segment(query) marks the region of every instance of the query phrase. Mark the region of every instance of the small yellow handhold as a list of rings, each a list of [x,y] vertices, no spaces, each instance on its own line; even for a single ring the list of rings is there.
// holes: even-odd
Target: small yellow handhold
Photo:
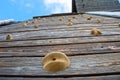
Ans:
[[[64,19],[60,18],[59,21],[62,21]]]
[[[6,36],[6,40],[11,40],[12,39],[12,35],[10,34],[9,34]]]
[[[43,21],[47,19],[46,18],[42,18]]]
[[[34,28],[39,28],[39,25],[35,24],[37,25],[34,25]]]
[[[29,25],[27,23],[23,23],[24,28],[25,27]]]
[[[89,20],[93,19],[92,18],[92,16],[90,16],[86,19]]]
[[[59,21],[62,21],[64,18],[64,16],[61,16],[59,19]]]
[[[67,25],[68,26],[72,26],[74,24],[72,22],[68,22]]]
[[[64,53],[60,52],[52,52],[50,53],[49,53],[44,57],[42,61],[43,67],[43,69],[49,72],[57,72],[65,69],[69,67],[70,65],[70,61],[66,55]]]
[[[26,21],[27,25],[29,22],[30,21]]]
[[[68,19],[68,22],[72,22],[72,20],[70,19]]]
[[[70,19],[68,19],[67,26],[72,26],[73,24],[72,20]]]
[[[62,20],[63,19],[66,17],[62,16]]]
[[[83,14],[78,14],[78,15],[83,17]]]
[[[95,28],[93,30],[92,28],[91,34],[97,36],[102,34],[103,33],[99,30]]]
[[[97,23],[101,23],[101,20],[97,19],[96,21]]]
[[[120,23],[118,25],[120,28]]]
[[[76,17],[74,16],[71,18],[76,19]]]
[[[33,25],[35,22],[35,20],[32,20]]]
[[[51,18],[52,22],[54,19],[55,18]]]

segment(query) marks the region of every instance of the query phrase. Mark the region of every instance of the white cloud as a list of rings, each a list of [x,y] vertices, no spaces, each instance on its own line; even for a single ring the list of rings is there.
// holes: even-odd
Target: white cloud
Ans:
[[[60,13],[71,12],[72,4],[72,0],[44,0],[44,3],[47,9],[52,11],[50,12],[52,13]]]

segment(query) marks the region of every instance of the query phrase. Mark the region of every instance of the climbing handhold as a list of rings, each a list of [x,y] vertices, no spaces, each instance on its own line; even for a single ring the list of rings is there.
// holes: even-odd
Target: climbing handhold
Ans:
[[[43,69],[49,72],[57,72],[65,69],[69,67],[70,65],[70,61],[66,55],[64,53],[60,52],[52,52],[50,53],[49,53],[44,57],[42,61],[43,67]]]
[[[34,27],[35,28],[39,28],[39,25],[35,24]]]
[[[72,22],[68,22],[67,25],[68,26],[72,26],[74,24]]]
[[[120,23],[118,25],[120,28]]]
[[[92,18],[92,16],[90,16],[86,18],[88,19],[86,20],[91,20]]]
[[[23,23],[23,27],[25,27],[29,25],[27,23]]]
[[[72,26],[73,24],[72,20],[70,18],[67,23],[67,26]]]
[[[101,23],[101,20],[97,19],[96,22],[97,23]]]
[[[9,34],[6,36],[6,40],[11,40],[12,39],[12,35],[10,34]]]
[[[91,34],[97,36],[102,34],[103,33],[99,30],[95,28],[91,30]]]

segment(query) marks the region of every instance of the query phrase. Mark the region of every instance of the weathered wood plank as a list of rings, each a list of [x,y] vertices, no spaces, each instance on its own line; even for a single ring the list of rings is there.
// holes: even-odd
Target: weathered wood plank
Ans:
[[[38,24],[45,27],[48,26],[55,26],[60,25],[58,26],[62,25],[66,25],[66,21],[69,21],[67,20],[71,18],[72,20],[73,20],[74,24],[77,23],[84,24],[93,23],[91,24],[96,23],[96,20],[99,19],[100,19],[102,24],[106,24],[104,23],[109,24],[113,23],[116,24],[120,22],[120,20],[118,19],[106,17],[97,16],[89,15],[84,15],[84,17],[82,17],[78,15],[77,16],[74,15],[72,16],[66,16],[68,17],[64,16],[65,17],[63,21],[60,21],[58,20],[62,17],[54,17],[54,20],[51,20],[51,16],[50,18],[45,18],[47,19],[43,21],[42,19],[41,19],[37,21],[36,22],[35,24],[39,23]],[[17,23],[19,24],[14,24],[6,26],[4,26],[0,27],[0,28],[4,29],[3,28],[5,29],[6,28],[12,29],[10,28],[16,28],[17,26],[17,30],[19,28],[23,28],[22,24],[24,23]],[[91,21],[89,21],[88,22],[87,17],[91,16],[93,17]],[[31,22],[28,26],[30,27],[34,25],[33,22],[31,25]],[[76,16],[74,17],[76,17],[76,19],[73,19],[72,17]],[[56,23],[57,20],[58,23]],[[110,22],[112,23],[109,23]]]
[[[28,47],[30,46],[26,47],[22,46],[24,47],[19,47],[5,48],[0,48],[0,53],[1,51],[0,55],[3,56],[20,56],[24,55],[29,56],[31,55],[32,57],[32,55],[37,56],[35,55],[42,56],[46,53],[54,51],[61,51],[67,53],[67,55],[83,54],[87,54],[92,53],[90,54],[95,53],[108,53],[106,52],[110,53],[114,52],[118,52],[120,47],[120,42],[109,42],[105,43],[97,43],[81,44],[77,44],[65,45],[61,45],[45,46],[44,46]],[[9,53],[4,53],[4,52],[8,52]]]
[[[120,19],[110,18],[98,16],[86,15],[81,16],[79,15],[74,15],[70,16],[65,16],[64,20],[62,21],[58,20],[62,17],[54,17],[54,21],[52,17],[51,17],[44,20],[42,19],[35,21],[35,23],[30,23],[33,21],[30,21],[27,27],[23,27],[22,25],[24,22],[19,23],[6,26],[1,26],[0,29],[0,80],[13,80],[17,79],[21,80],[46,79],[51,79],[51,80],[55,79],[62,80],[60,79],[74,80],[78,79],[85,80],[91,79],[92,80],[94,79],[99,80],[101,79],[108,80],[106,79],[119,80],[120,78],[120,34],[118,24],[120,21]],[[43,70],[41,62],[43,58],[48,52],[52,52],[53,51],[60,51],[66,53],[66,55],[70,58],[71,62],[71,67],[63,71],[56,73],[49,73]],[[90,31],[92,28],[97,28],[99,29],[104,33],[100,36],[94,36],[90,35]],[[5,41],[6,35],[8,34],[12,34],[13,38],[13,40],[7,41]],[[73,23],[73,26],[69,27],[66,25],[68,21],[68,19],[72,19]],[[40,24],[40,28],[36,29],[35,30],[33,26],[36,24]],[[96,23],[97,18],[101,20],[101,23]],[[87,18],[91,16],[92,16],[92,20],[87,20]]]
[[[63,76],[71,76],[76,75],[83,76],[87,75],[104,74],[109,74],[120,73],[120,53],[115,53],[113,54],[109,54],[95,55],[79,56],[75,56],[69,57],[71,61],[71,66],[67,69],[65,71],[61,71],[56,73],[49,73],[43,70],[42,67],[41,60],[43,59],[40,57],[21,57],[5,58],[0,58],[0,76],[8,75],[9,76],[15,75],[28,76],[44,76],[48,77]]]
[[[120,79],[120,75],[108,75],[106,76],[95,76],[91,77],[93,76],[89,77],[72,77],[72,76],[68,78],[61,78],[63,77],[59,78],[60,77],[56,78],[52,78],[48,77],[44,78],[40,77],[42,78],[38,77],[34,78],[36,77],[33,77],[29,78],[31,77],[22,78],[24,77],[0,77],[1,80],[119,80]]]
[[[90,37],[94,36],[90,34],[92,29],[90,30],[78,30],[80,29],[76,30],[72,30],[66,29],[68,30],[46,30],[38,31],[24,32],[11,33],[12,37],[12,40],[27,40],[32,39],[30,40],[35,39],[47,39],[50,38],[48,39],[52,38],[50,39],[57,38],[66,38],[77,37],[81,37],[92,36]],[[102,37],[103,36],[118,35],[119,36],[118,34],[120,34],[120,28],[116,28],[112,29],[113,28],[109,29],[100,29],[102,33]],[[0,41],[6,41],[6,36],[8,33],[4,34],[0,34]]]
[[[49,27],[47,26],[48,27],[44,26],[39,25],[41,26],[37,29],[36,30],[33,26],[23,27],[18,27],[12,28],[10,27],[9,29],[9,26],[5,28],[0,28],[0,33],[7,33],[20,32],[25,32],[30,31],[28,32],[33,31],[37,31],[41,30],[39,31],[44,30],[59,30],[57,29],[62,30],[76,30],[76,29],[80,30],[84,30],[87,29],[85,30],[93,28],[103,29],[114,28],[118,28],[118,24],[74,24],[73,26],[69,27],[65,25],[63,26],[50,26]]]
[[[44,28],[46,29],[47,28],[47,29],[50,29],[50,28],[58,28],[59,27],[59,28],[65,28],[65,27],[69,27],[65,25],[67,24],[67,22],[64,23],[64,24],[61,24],[61,25],[56,25],[54,22],[51,23],[55,25],[51,25],[50,23],[49,25],[42,24],[42,22],[34,23],[33,24],[30,24],[27,27],[23,27],[23,23],[13,24],[12,25],[7,25],[7,26],[0,27],[0,33],[1,31],[8,30],[9,31],[11,29],[12,30],[13,29],[14,30],[15,29],[15,30],[19,30],[19,29],[26,29],[27,28],[30,29],[31,28],[31,29],[35,29],[33,27],[35,24],[39,24],[40,25],[40,29],[44,29]],[[82,27],[83,26],[84,27],[84,26],[87,27],[89,25],[89,26],[103,26],[103,22],[104,22],[104,20],[98,19],[101,20],[101,23],[98,24],[98,23],[96,23],[96,21],[97,19],[93,21],[93,20],[88,22],[91,22],[91,23],[88,23],[85,21],[85,23],[81,23],[81,21],[78,20],[73,21],[74,22],[74,25],[73,26],[76,27],[77,25]],[[118,23],[112,22],[108,20],[105,20],[111,22],[111,23],[107,23],[106,24],[104,23],[104,26],[114,26],[115,25],[115,26],[118,26],[119,20],[115,20],[115,21],[118,21]],[[75,23],[77,21],[78,23]],[[114,21],[113,19],[112,21]],[[50,26],[49,28],[48,26]],[[90,28],[88,27],[88,28]],[[87,19],[87,18],[86,18]],[[80,20],[81,20],[81,19]],[[87,20],[88,21],[88,20]],[[47,22],[46,22],[47,23]],[[58,22],[59,23],[59,22]],[[74,25],[75,25],[75,26]]]
[[[42,46],[57,45],[61,45],[65,44],[63,45],[68,44],[84,44],[91,43],[106,42],[119,42],[120,40],[120,36],[119,35],[115,35],[113,36],[98,36],[88,37],[84,37],[72,38],[74,37],[70,38],[66,38],[54,39],[38,40],[34,40],[20,41],[14,41],[0,42],[0,48],[5,47],[3,48],[8,47],[17,47],[32,46]]]
[[[82,44],[78,44],[64,45],[48,46],[43,46],[29,47],[30,46],[26,47],[20,47],[4,48],[0,48],[0,57],[17,57],[21,56],[19,57],[32,56],[30,57],[35,56],[44,56],[46,53],[54,51],[60,51],[65,53],[70,56],[79,55],[84,55],[99,54],[107,54],[111,53],[110,54],[118,52],[120,52],[120,42],[109,42],[107,43],[96,43]]]
[[[119,0],[75,0],[75,4],[77,9],[77,13],[82,13],[90,11],[113,11],[118,10],[119,12],[120,8],[119,10],[120,6],[120,5],[118,1]],[[88,3],[89,3],[89,4],[88,5]]]

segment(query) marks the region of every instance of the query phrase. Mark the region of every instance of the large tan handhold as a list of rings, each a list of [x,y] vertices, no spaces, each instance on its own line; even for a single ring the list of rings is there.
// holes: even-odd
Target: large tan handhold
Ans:
[[[95,28],[93,28],[91,32],[91,34],[97,36],[102,34],[103,33],[99,30]]]
[[[69,67],[70,65],[70,61],[66,55],[64,53],[60,52],[52,52],[50,53],[49,53],[44,57],[42,62],[43,66],[43,69],[49,72],[55,72],[63,70]]]

